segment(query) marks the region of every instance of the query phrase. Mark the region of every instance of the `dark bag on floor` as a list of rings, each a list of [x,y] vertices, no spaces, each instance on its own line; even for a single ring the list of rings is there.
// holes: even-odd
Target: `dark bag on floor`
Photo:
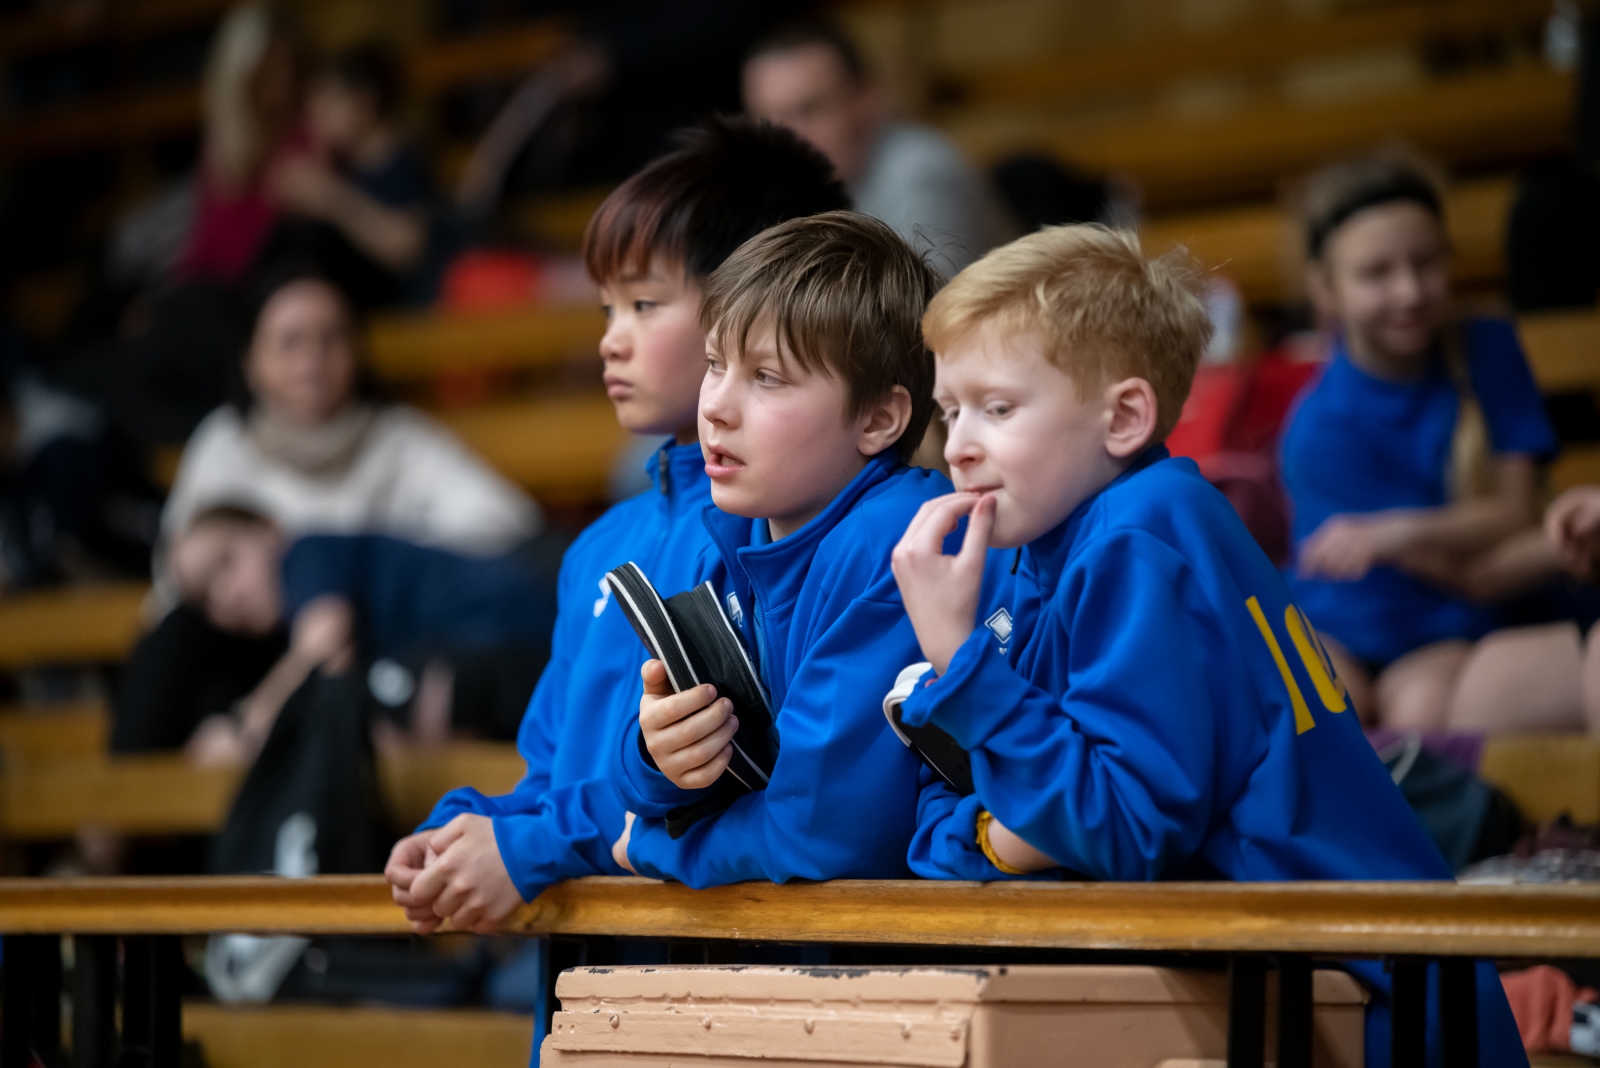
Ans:
[[[1459,765],[1422,747],[1421,736],[1407,735],[1378,753],[1400,790],[1431,835],[1454,872],[1476,861],[1509,852],[1521,832],[1521,816],[1509,796]]]
[[[244,781],[224,825],[213,841],[209,868],[215,874],[275,872],[284,875],[372,873],[382,870],[391,837],[381,804],[360,673],[337,677],[328,676],[315,671],[285,703],[257,760]]]

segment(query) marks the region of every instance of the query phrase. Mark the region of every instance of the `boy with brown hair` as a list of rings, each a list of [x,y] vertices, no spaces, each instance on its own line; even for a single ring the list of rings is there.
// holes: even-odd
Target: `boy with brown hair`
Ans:
[[[782,224],[745,243],[708,281],[700,318],[707,331],[707,372],[700,394],[699,437],[716,507],[704,513],[713,545],[704,571],[741,634],[774,714],[777,756],[767,784],[688,826],[669,826],[668,813],[706,802],[729,763],[737,722],[731,703],[707,683],[673,695],[660,661],[647,662],[637,727],[622,738],[617,782],[637,819],[616,846],[616,860],[639,873],[702,887],[738,881],[903,876],[915,818],[918,770],[881,715],[880,698],[917,645],[889,568],[894,541],[921,504],[949,492],[944,475],[906,465],[931,416],[933,364],[919,331],[920,317],[941,279],[888,227],[863,215],[834,212]]]
[[[937,358],[936,400],[950,431],[945,452],[958,492],[922,506],[894,553],[894,573],[928,665],[900,708],[905,724],[942,728],[970,755],[974,793],[964,798],[926,773],[910,865],[925,877],[987,880],[1038,873],[1106,880],[1449,879],[1451,872],[1370,747],[1312,627],[1224,497],[1206,483],[1190,460],[1171,458],[1161,442],[1176,422],[1211,329],[1195,291],[1196,273],[1183,253],[1147,261],[1134,236],[1095,226],[1049,228],[990,253],[958,276],[933,302],[922,325]],[[1526,1063],[1493,967],[1479,965],[1479,1044],[1485,1065]],[[1347,965],[1377,990],[1368,1028],[1368,1065],[1388,1063],[1387,977],[1379,963]],[[986,550],[1017,569],[1011,610],[978,618]],[[945,554],[944,538],[970,515],[961,552]],[[996,630],[1011,639],[992,649]]]

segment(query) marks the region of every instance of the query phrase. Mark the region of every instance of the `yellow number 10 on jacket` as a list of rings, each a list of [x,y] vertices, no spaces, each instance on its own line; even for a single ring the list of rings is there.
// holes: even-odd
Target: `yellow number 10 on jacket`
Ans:
[[[1342,680],[1338,679],[1326,652],[1306,618],[1296,605],[1290,604],[1284,610],[1284,622],[1292,643],[1312,682],[1323,706],[1330,712],[1339,713],[1347,709],[1347,692]],[[1298,735],[1317,726],[1308,705],[1277,638],[1256,597],[1247,598],[1246,604],[1271,654],[1290,696]]]

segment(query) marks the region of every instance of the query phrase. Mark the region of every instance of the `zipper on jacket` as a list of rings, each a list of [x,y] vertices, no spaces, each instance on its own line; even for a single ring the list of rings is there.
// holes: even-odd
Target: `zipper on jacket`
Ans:
[[[659,491],[664,496],[671,496],[670,445],[664,445],[658,455]]]
[[[766,690],[769,700],[776,701],[770,675],[768,651],[764,631],[762,611],[759,597],[751,586],[751,599],[752,627],[755,638],[758,667],[762,683]],[[773,708],[774,719],[773,730],[776,735],[776,708]]]

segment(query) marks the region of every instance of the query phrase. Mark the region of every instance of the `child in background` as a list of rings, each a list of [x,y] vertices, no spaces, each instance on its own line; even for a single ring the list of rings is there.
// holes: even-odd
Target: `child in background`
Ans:
[[[393,303],[412,295],[411,281],[427,250],[429,204],[433,194],[422,159],[406,142],[396,124],[402,89],[398,59],[382,45],[368,44],[342,51],[326,62],[311,81],[306,104],[306,122],[316,153],[286,159],[268,174],[268,186],[279,207],[289,213],[266,256],[308,254],[341,284],[358,308]]]
[[[1332,360],[1299,401],[1282,438],[1282,473],[1293,508],[1293,594],[1314,622],[1361,715],[1396,728],[1564,727],[1582,720],[1567,687],[1548,685],[1554,676],[1526,644],[1563,646],[1569,659],[1578,655],[1576,627],[1486,637],[1499,621],[1492,607],[1472,601],[1458,584],[1478,559],[1537,522],[1537,470],[1557,447],[1538,392],[1510,324],[1487,320],[1449,320],[1449,244],[1436,187],[1423,169],[1401,157],[1378,157],[1328,169],[1315,177],[1308,192],[1309,283],[1314,302],[1336,330]]]
[[[287,626],[290,648],[234,713],[205,719],[187,746],[192,759],[202,765],[252,763],[284,704],[316,669],[333,674],[368,668],[369,689],[376,704],[423,743],[442,743],[455,727],[489,738],[509,739],[548,655],[552,613],[549,594],[515,556],[473,559],[379,535],[314,535],[291,540],[265,517],[232,505],[202,511],[173,543],[169,565],[180,594],[223,632],[256,636]]]
[[[616,860],[637,873],[703,887],[753,879],[902,878],[915,815],[918,763],[885,722],[880,699],[917,646],[888,565],[894,540],[921,503],[949,491],[944,475],[907,465],[931,416],[932,359],[918,331],[921,314],[942,280],[886,225],[861,214],[836,212],[775,227],[744,244],[709,280],[700,316],[707,333],[707,370],[700,393],[699,434],[715,507],[704,512],[712,543],[705,572],[741,632],[773,709],[778,754],[768,784],[672,836],[665,817],[702,800],[728,765],[738,724],[730,702],[707,683],[674,695],[659,660],[646,663],[637,727],[620,735],[618,784],[636,818],[616,845]]]
[[[1336,677],[1279,575],[1228,504],[1190,461],[1171,458],[1161,443],[1176,422],[1210,330],[1187,258],[1144,259],[1134,237],[1094,225],[1044,229],[991,253],[959,275],[931,304],[923,328],[939,362],[935,398],[950,430],[946,453],[958,492],[923,505],[894,552],[894,572],[924,657],[932,666],[902,705],[905,723],[942,727],[970,754],[975,793],[965,799],[925,771],[910,865],[924,877],[990,880],[1032,874],[1117,880],[1449,879],[1450,871],[1369,746]],[[1483,1064],[1526,1064],[1496,973],[1479,967]],[[979,609],[986,550],[1017,572],[1009,644],[998,649]],[[1349,965],[1378,992],[1368,1032],[1368,1065],[1388,1063],[1387,977],[1379,964]],[[942,544],[964,516],[971,519],[959,554],[945,554]]]
[[[552,662],[528,707],[518,739],[528,774],[511,795],[489,798],[467,788],[446,795],[417,833],[396,844],[386,871],[395,898],[418,931],[427,933],[448,917],[456,929],[490,930],[516,907],[556,881],[585,875],[622,873],[609,849],[624,827],[624,803],[605,774],[617,741],[638,704],[645,651],[612,597],[604,575],[632,559],[668,590],[691,587],[709,537],[700,515],[711,499],[696,427],[696,405],[705,366],[705,335],[698,318],[706,277],[743,241],[776,222],[842,207],[848,200],[826,160],[788,131],[744,120],[713,120],[682,135],[679,147],[626,181],[603,203],[585,234],[584,257],[607,305],[608,327],[600,346],[607,392],[625,429],[666,439],[649,467],[655,487],[614,507],[587,529],[568,550],[561,568]]]

